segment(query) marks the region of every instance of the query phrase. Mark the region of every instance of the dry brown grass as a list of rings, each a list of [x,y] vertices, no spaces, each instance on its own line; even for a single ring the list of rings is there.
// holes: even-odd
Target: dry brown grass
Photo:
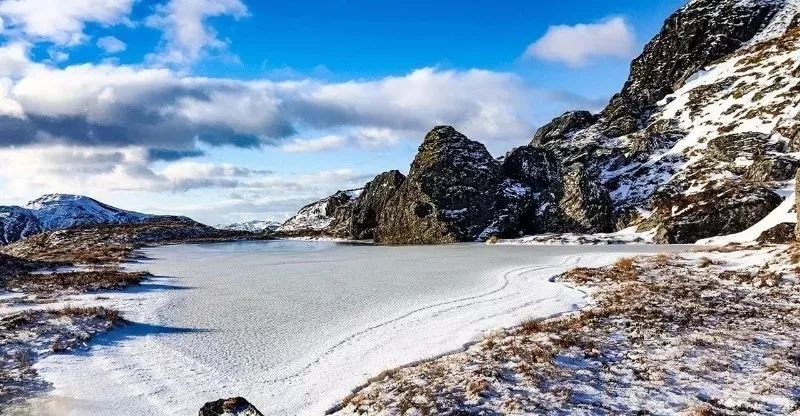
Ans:
[[[2,282],[2,287],[9,291],[48,295],[71,293],[86,293],[104,290],[119,290],[138,285],[144,280],[151,276],[148,272],[124,272],[112,269],[102,269],[100,270],[44,274],[24,274],[11,277]]]
[[[712,259],[708,257],[701,257],[699,260],[698,267],[702,268],[706,268],[711,266],[716,265],[716,262]]]

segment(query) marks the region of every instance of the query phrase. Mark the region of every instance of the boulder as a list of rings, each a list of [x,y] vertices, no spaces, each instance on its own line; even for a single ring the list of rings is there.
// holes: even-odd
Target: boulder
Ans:
[[[199,410],[199,416],[262,416],[264,415],[245,399],[241,397],[234,397],[236,398],[222,399],[207,403]]]
[[[427,134],[411,166],[408,176],[387,204],[378,220],[375,242],[387,244],[426,244],[449,243],[473,241],[494,231],[489,227],[496,228],[499,232],[518,219],[508,217],[516,214],[517,209],[507,210],[506,190],[516,194],[526,192],[526,187],[507,182],[498,163],[481,143],[473,141],[449,126],[439,126]]]
[[[778,143],[770,142],[768,135],[756,132],[748,132],[719,136],[709,141],[707,148],[706,155],[721,162],[734,163],[739,157],[753,160],[764,155],[770,151],[776,151],[781,150]]]
[[[757,240],[759,242],[773,244],[787,244],[796,241],[795,234],[795,223],[781,223],[761,233]]]
[[[531,146],[540,146],[553,141],[562,141],[568,138],[570,134],[588,127],[595,123],[599,118],[588,111],[571,111],[563,114],[537,130],[531,142]]]
[[[757,223],[781,204],[782,198],[767,188],[740,182],[727,182],[690,195],[673,192],[657,194],[653,200],[653,212],[643,228],[656,228],[656,241],[665,244],[691,244],[705,238],[736,233],[746,230]]]
[[[791,180],[795,175],[800,165],[800,161],[792,157],[786,156],[772,156],[768,157],[758,157],[755,162],[747,168],[743,176],[746,179],[753,182],[767,182]]]
[[[800,152],[800,116],[796,116],[795,118],[788,118],[779,122],[776,128],[776,132],[780,134],[788,142],[788,152]]]
[[[367,183],[359,196],[354,202],[352,212],[352,217],[349,226],[349,234],[351,238],[358,240],[369,239],[373,239],[377,228],[380,215],[385,208],[388,202],[394,195],[405,180],[405,176],[395,169],[381,174],[375,177],[371,182]]]

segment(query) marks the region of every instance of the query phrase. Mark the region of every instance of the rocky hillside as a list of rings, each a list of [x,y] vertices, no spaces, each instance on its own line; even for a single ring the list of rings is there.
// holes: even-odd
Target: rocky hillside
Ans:
[[[40,233],[2,248],[2,253],[28,260],[53,262],[106,264],[119,262],[129,258],[134,250],[144,246],[177,243],[230,240],[242,238],[252,238],[251,234],[237,231],[219,230],[185,218],[156,218],[147,222],[128,224],[103,224],[71,228]]]
[[[221,224],[214,227],[218,229],[234,231],[241,231],[255,233],[271,233],[277,230],[281,225],[281,223],[265,220],[249,220],[251,221],[246,221],[229,224]]]
[[[436,127],[426,136],[404,182],[394,184],[396,193],[379,206],[373,206],[380,218],[374,236],[377,241],[395,244],[452,242],[550,232],[609,232],[631,227],[652,232],[659,243],[692,243],[711,237],[736,234],[745,239],[771,230],[775,218],[785,218],[793,208],[792,180],[800,164],[800,63],[797,56],[800,49],[800,0],[693,0],[668,18],[661,31],[632,63],[629,79],[600,114],[580,111],[566,113],[539,129],[528,146],[514,149],[499,161],[492,158],[483,146],[448,127]],[[336,220],[327,211],[315,232],[334,235],[351,216],[345,209]]]
[[[187,218],[157,216],[128,211],[107,205],[88,197],[75,195],[57,194],[48,194],[30,202],[24,207],[10,206],[0,207],[0,244],[9,244],[41,232],[101,224],[136,224],[165,219],[183,220]]]

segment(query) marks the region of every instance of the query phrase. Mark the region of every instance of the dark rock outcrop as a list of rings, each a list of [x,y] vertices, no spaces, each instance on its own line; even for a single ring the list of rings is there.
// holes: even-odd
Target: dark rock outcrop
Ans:
[[[531,142],[531,146],[541,146],[552,141],[562,141],[568,138],[570,134],[582,129],[589,127],[597,121],[598,117],[587,111],[575,111],[568,112],[554,119],[549,123],[538,129]]]
[[[614,96],[608,106],[602,113],[607,136],[615,137],[631,133],[639,129],[649,107],[675,91],[675,87],[703,67],[737,50],[761,31],[782,7],[781,2],[752,2],[705,0],[695,0],[668,18],[659,34],[647,44],[642,54],[633,61],[629,78],[620,93]]]
[[[781,223],[765,231],[758,237],[757,241],[762,243],[777,244],[788,244],[796,241],[795,234],[795,223]]]
[[[656,227],[656,242],[668,244],[690,244],[705,238],[736,233],[745,230],[754,225],[780,205],[782,201],[781,197],[767,188],[741,183],[728,183],[686,196],[681,194],[657,195],[654,199],[654,211],[645,228]]]
[[[496,228],[498,232],[503,232],[507,225],[518,220],[510,217],[518,214],[519,210],[506,208],[508,194],[523,194],[530,191],[522,185],[506,181],[499,164],[480,142],[474,142],[448,125],[435,128],[426,136],[412,165],[408,176],[387,205],[379,219],[376,242],[390,244],[427,244],[475,241],[490,227]]]
[[[234,397],[236,398],[222,399],[207,403],[200,409],[199,416],[262,416],[264,415],[245,399],[241,397]]]
[[[554,192],[562,187],[562,175],[560,163],[557,158],[551,151],[541,148],[530,146],[523,146],[510,151],[503,160],[501,167],[505,176],[520,182],[530,187],[534,193],[549,192]]]
[[[553,222],[548,231],[555,232],[573,232],[586,233],[609,232],[613,231],[615,223],[612,206],[612,201],[606,188],[598,181],[596,177],[587,172],[580,164],[575,164],[566,168],[563,183],[562,195],[558,200]]]
[[[707,151],[707,155],[719,161],[731,163],[736,161],[737,158],[743,157],[749,159],[754,159],[765,154],[770,151],[776,151],[781,150],[777,143],[771,143],[768,135],[756,132],[749,132],[720,136],[709,141]]]
[[[405,180],[405,176],[395,169],[381,174],[375,177],[371,182],[367,183],[359,196],[354,202],[352,210],[352,216],[349,226],[349,237],[357,240],[373,239],[375,235],[375,230],[378,226],[380,216],[389,201],[394,195]]]
[[[745,171],[743,177],[748,180],[754,182],[770,182],[791,180],[795,175],[800,165],[800,161],[794,158],[786,156],[771,156],[769,157],[758,157]]]

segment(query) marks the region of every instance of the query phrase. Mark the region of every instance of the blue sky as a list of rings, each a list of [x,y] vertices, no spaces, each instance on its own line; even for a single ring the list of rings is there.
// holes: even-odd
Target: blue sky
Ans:
[[[390,1],[348,0],[279,2],[238,0],[1,0],[0,9],[0,137],[0,203],[19,204],[44,192],[80,192],[129,209],[186,214],[210,223],[256,218],[282,219],[307,202],[339,189],[357,186],[366,179],[388,169],[406,170],[425,131],[438,123],[450,124],[486,145],[496,156],[527,141],[536,127],[565,110],[583,108],[598,110],[626,79],[630,60],[684,1],[567,0],[556,2],[516,1]]]

